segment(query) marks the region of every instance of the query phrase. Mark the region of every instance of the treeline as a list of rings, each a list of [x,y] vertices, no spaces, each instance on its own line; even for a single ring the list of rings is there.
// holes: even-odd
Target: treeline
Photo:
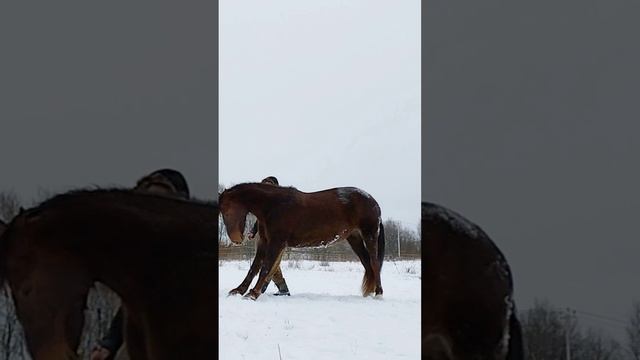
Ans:
[[[633,301],[629,317],[626,321],[618,319],[612,319],[601,315],[568,309],[561,309],[554,306],[545,300],[536,300],[533,307],[520,313],[520,319],[522,326],[527,360],[536,360],[551,359],[566,360],[569,355],[571,360],[640,360],[640,301]],[[618,326],[625,329],[625,339],[615,339],[601,328],[588,327],[578,321],[581,317],[599,320],[610,326]]]
[[[420,229],[413,230],[397,221],[390,219],[383,222],[385,233],[385,259],[417,259],[421,257],[421,243],[419,233]],[[359,261],[347,241],[341,241],[325,248],[288,248],[283,256],[283,260],[293,259],[298,260],[303,259],[308,260],[331,261]],[[255,255],[256,239],[249,239],[246,235],[243,244],[239,246],[233,246],[229,239],[221,216],[219,215],[218,226],[219,255],[221,259],[237,260],[250,259]],[[256,219],[252,216],[248,216],[245,226],[245,233],[252,229]]]

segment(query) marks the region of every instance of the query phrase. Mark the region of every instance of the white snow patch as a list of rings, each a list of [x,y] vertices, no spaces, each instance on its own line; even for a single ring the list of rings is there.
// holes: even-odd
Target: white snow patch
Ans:
[[[430,207],[426,210],[430,213],[434,214],[443,219],[457,229],[468,234],[472,237],[476,238],[481,235],[481,231],[479,227],[463,217],[456,213],[450,210],[443,207]]]
[[[355,187],[341,187],[343,188],[338,188],[337,193],[338,191],[338,197],[342,202],[346,204],[351,202],[351,195],[355,193],[358,193],[363,196],[367,198],[373,199],[371,195],[366,192],[365,191]]]
[[[245,300],[237,296],[227,297],[227,293],[242,281],[250,264],[248,261],[220,262],[219,317],[220,351],[218,356],[222,359],[279,359],[278,346],[284,360],[311,359],[420,359],[421,332],[420,321],[420,261],[385,262],[382,273],[384,299],[365,298],[361,296],[360,287],[364,270],[360,262],[332,262],[326,267],[315,261],[283,261],[281,267],[292,295],[288,297],[271,296],[276,290],[273,283],[257,301]],[[418,268],[412,272],[405,270]]]

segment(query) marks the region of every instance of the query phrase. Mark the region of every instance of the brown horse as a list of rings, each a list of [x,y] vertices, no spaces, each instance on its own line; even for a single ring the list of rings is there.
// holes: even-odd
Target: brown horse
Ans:
[[[0,281],[7,280],[19,319],[23,326],[28,349],[34,359],[74,359],[83,322],[83,310],[89,290],[97,280],[108,286],[120,296],[126,316],[125,337],[131,359],[213,358],[217,354],[215,329],[216,309],[211,304],[216,300],[217,290],[213,274],[217,271],[215,244],[217,205],[125,190],[72,191],[53,198],[32,209],[21,213],[13,219],[0,239]]]
[[[454,212],[440,206],[422,202],[423,265],[422,293],[423,309],[422,315],[423,359],[464,360],[470,359],[487,360],[511,360],[524,359],[521,327],[516,315],[511,271],[504,256],[482,229]]]
[[[221,213],[230,239],[237,244],[242,243],[246,216],[250,212],[256,216],[259,222],[259,234],[261,238],[253,261],[246,277],[238,287],[230,291],[230,295],[235,294],[244,294],[258,271],[261,270],[256,285],[245,296],[255,300],[261,295],[261,290],[270,280],[279,265],[282,253],[286,247],[306,247],[327,246],[337,241],[346,239],[359,258],[365,269],[362,287],[363,296],[371,294],[382,295],[383,291],[381,284],[380,273],[384,256],[384,230],[381,222],[380,207],[373,197],[359,189],[351,187],[337,188],[311,193],[305,193],[290,187],[279,187],[267,184],[253,183],[246,183],[237,185],[224,191],[219,198]]]

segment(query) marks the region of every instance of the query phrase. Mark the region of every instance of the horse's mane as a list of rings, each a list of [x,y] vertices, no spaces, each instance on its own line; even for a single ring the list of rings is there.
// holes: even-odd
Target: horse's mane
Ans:
[[[25,215],[29,217],[58,204],[74,198],[80,198],[90,194],[104,194],[123,195],[135,197],[157,198],[175,202],[178,203],[186,203],[209,207],[217,207],[217,201],[207,201],[194,198],[189,198],[187,199],[175,196],[150,192],[143,192],[128,188],[119,188],[115,187],[111,188],[88,187],[75,189],[62,193],[54,195],[48,199],[44,200],[40,204],[25,211]]]
[[[180,203],[193,205],[217,211],[218,207],[217,201],[206,201],[192,198],[186,199],[174,196],[149,192],[143,192],[128,188],[103,188],[93,187],[79,188],[55,195],[43,201],[39,204],[26,210],[21,211],[10,223],[6,225],[4,231],[0,236],[0,288],[2,288],[6,280],[5,276],[6,268],[6,257],[8,241],[15,221],[21,219],[28,219],[36,216],[48,209],[76,198],[80,199],[87,195],[94,194],[111,194],[115,196],[123,196],[135,198],[143,198],[162,199],[166,202]]]

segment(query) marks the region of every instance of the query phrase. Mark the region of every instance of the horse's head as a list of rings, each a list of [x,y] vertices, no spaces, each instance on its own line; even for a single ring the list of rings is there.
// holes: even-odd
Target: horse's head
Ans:
[[[229,193],[229,189],[220,194],[219,199],[220,210],[229,238],[236,244],[241,244],[243,241],[243,235],[246,222],[246,218],[249,211],[241,202],[234,198],[233,194]]]
[[[45,232],[38,228],[39,216],[31,214],[27,211],[16,216],[5,230],[2,239],[1,264],[10,295],[15,305],[16,315],[23,328],[28,351],[34,360],[49,359],[77,359],[76,352],[83,329],[85,301],[91,284],[86,273],[82,271],[77,260],[69,257],[64,251],[53,251],[45,248],[39,240],[44,237]]]

